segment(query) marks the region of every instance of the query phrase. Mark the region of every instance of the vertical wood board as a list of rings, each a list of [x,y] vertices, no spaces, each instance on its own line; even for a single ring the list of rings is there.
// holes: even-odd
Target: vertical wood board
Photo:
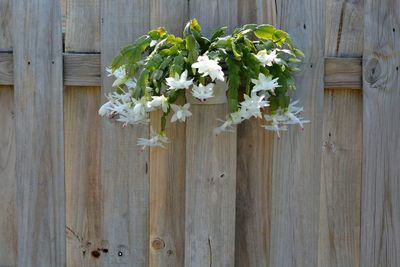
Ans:
[[[150,183],[150,216],[149,220],[150,240],[149,266],[159,266],[165,266],[176,267],[183,266],[184,262],[185,214],[185,150],[186,144],[185,127],[185,123],[170,123],[170,115],[167,119],[167,133],[170,143],[165,149],[161,148],[150,148],[150,163],[149,167]],[[165,27],[169,33],[179,36],[181,36],[185,25],[188,19],[188,1],[184,0],[152,0],[150,3],[150,22],[151,28]],[[162,113],[161,111],[156,111],[151,114],[151,123],[155,131],[159,131]]]
[[[138,137],[148,137],[148,126],[137,125],[123,129],[121,123],[103,118],[101,122],[101,166],[100,170],[104,218],[103,223],[103,237],[109,251],[107,255],[102,258],[103,265],[110,266],[148,266],[148,220],[149,214],[148,205],[149,188],[148,165],[148,151],[141,152],[140,148],[136,145]],[[145,0],[125,0],[121,1],[101,0],[101,57],[102,63],[103,85],[101,92],[102,96],[112,90],[112,78],[108,78],[105,72],[105,68],[110,65],[112,60],[118,53],[120,49],[148,31],[149,27],[149,2]]]
[[[29,0],[15,0],[13,4],[13,37],[14,59],[14,87],[16,122],[16,150],[17,204],[18,242],[18,266],[65,266],[65,223],[64,178],[63,123],[62,46],[60,5],[58,1],[44,0],[40,2]]]
[[[362,207],[361,254],[361,266],[369,267],[376,266],[394,267],[400,265],[400,163],[400,142],[398,137],[400,126],[400,109],[398,104],[400,100],[399,71],[400,51],[400,40],[399,36],[400,26],[400,2],[388,0],[377,1],[365,0],[364,48],[363,57],[363,84],[364,88],[363,109],[363,154]]]
[[[305,109],[304,116],[312,122],[306,125],[303,133],[296,127],[290,127],[289,132],[285,133],[280,141],[275,143],[274,152],[272,191],[271,239],[270,250],[270,267],[277,267],[316,266],[318,257],[319,194],[320,188],[321,155],[322,137],[323,85],[324,55],[324,19],[325,5],[323,1],[312,0],[302,1],[285,0],[278,2],[278,26],[290,33],[296,46],[303,50],[306,57],[301,67],[302,71],[296,77],[297,90],[293,99],[300,99],[300,103]]]

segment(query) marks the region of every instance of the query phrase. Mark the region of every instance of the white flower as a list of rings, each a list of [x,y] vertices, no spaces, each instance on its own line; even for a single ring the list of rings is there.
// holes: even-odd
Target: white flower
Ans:
[[[287,119],[282,123],[287,124],[296,124],[300,125],[300,126],[303,131],[304,127],[303,125],[304,123],[308,123],[310,122],[309,120],[305,120],[301,117],[301,113],[303,110],[303,108],[302,107],[298,107],[294,106],[299,102],[297,101],[295,101],[290,104],[289,104],[288,108],[284,113],[284,115]]]
[[[236,111],[238,112],[231,113],[226,121],[220,120],[224,123],[221,126],[214,128],[213,133],[216,135],[218,135],[223,132],[233,132],[234,130],[233,125],[235,125],[239,124],[243,121],[243,117],[242,116],[241,111]]]
[[[287,129],[287,127],[285,126],[281,126],[281,121],[286,119],[282,116],[278,115],[264,115],[265,120],[268,122],[270,122],[270,124],[265,125],[261,126],[263,127],[267,130],[274,131],[277,133],[278,138],[280,138],[280,131],[286,131]]]
[[[192,94],[193,96],[201,101],[204,101],[209,98],[213,97],[213,92],[214,94],[213,88],[214,84],[213,83],[209,83],[209,84],[205,86],[201,84],[199,84],[199,86],[194,85],[192,89]]]
[[[128,89],[135,88],[136,88],[136,80],[132,79],[128,79],[125,83],[125,85],[126,85]]]
[[[263,66],[271,66],[275,63],[277,63],[279,59],[278,59],[277,55],[276,50],[273,50],[269,55],[268,52],[266,50],[262,50],[257,53],[256,57],[260,62]]]
[[[182,121],[180,122],[185,122],[186,118],[192,115],[192,114],[189,110],[190,105],[191,104],[187,103],[183,106],[179,106],[175,104],[172,104],[171,107],[174,112],[174,113],[171,119],[171,122]]]
[[[148,116],[147,99],[143,98],[139,100],[133,99],[133,102],[121,109],[115,111],[119,116],[118,120],[116,121],[122,122],[124,127],[125,127],[129,124],[145,124],[149,122]]]
[[[104,103],[100,108],[98,112],[100,116],[103,116],[108,115],[112,106],[112,102],[111,101],[107,101],[109,102]]]
[[[272,79],[274,78],[271,76],[266,76],[262,73],[260,73],[258,79],[259,80],[253,79],[251,79],[251,80],[254,85],[253,90],[252,88],[252,93],[255,93],[261,91],[270,91],[273,95],[274,93],[275,88],[280,87],[280,86],[277,82],[279,78]]]
[[[154,47],[156,44],[157,46],[158,40],[152,40],[150,43],[150,47]]]
[[[265,96],[264,95],[260,96],[259,96],[255,94],[250,97],[248,95],[244,95],[244,101],[240,103],[241,107],[241,116],[246,119],[248,119],[251,117],[256,117],[260,118],[262,117],[260,108],[261,109],[270,105],[269,104],[268,101],[264,100]]]
[[[154,132],[154,131],[151,127],[151,137],[150,139],[142,138],[138,138],[137,146],[142,146],[142,150],[143,150],[147,147],[160,147],[165,148],[164,144],[165,144],[169,143],[169,139],[166,137],[158,134]]]
[[[169,87],[169,89],[184,89],[189,87],[192,83],[193,79],[189,80],[187,80],[187,77],[188,73],[186,69],[180,76],[177,74],[173,77],[166,78],[166,82]]]
[[[213,82],[216,79],[223,81],[224,81],[224,74],[220,65],[219,67],[218,61],[209,59],[207,55],[203,55],[198,57],[197,62],[196,62],[192,64],[192,68],[197,68],[199,73],[203,74],[203,77],[208,76],[210,76]]]
[[[162,111],[165,113],[167,112],[169,107],[168,98],[163,95],[159,96],[152,96],[152,100],[149,102],[148,102],[150,107],[153,108],[157,108],[161,106]]]
[[[106,68],[106,70],[109,74],[108,77],[113,76],[116,78],[116,79],[112,85],[114,87],[125,84],[125,83],[127,80],[125,66],[123,65],[114,71],[113,72],[111,68]]]

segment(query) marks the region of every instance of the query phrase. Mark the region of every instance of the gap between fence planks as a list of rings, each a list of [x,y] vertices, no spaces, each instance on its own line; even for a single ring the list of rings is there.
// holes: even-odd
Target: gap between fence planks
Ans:
[[[100,54],[72,54],[66,53],[64,56],[64,85],[79,86],[101,86],[101,67]],[[362,69],[361,58],[335,58],[329,57],[325,59],[325,74],[324,79],[326,88],[334,88],[338,89],[345,88],[362,89]],[[13,82],[13,69],[12,54],[9,52],[0,52],[0,85],[11,85]]]

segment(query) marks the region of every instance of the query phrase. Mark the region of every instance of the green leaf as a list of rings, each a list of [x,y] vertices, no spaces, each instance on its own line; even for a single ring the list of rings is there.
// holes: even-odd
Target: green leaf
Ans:
[[[196,30],[194,31],[200,32],[202,31],[201,27],[197,20],[198,19],[192,19],[190,22],[190,29],[191,31]]]
[[[279,46],[281,46],[285,43],[288,36],[289,35],[285,32],[281,30],[277,30],[273,33],[273,37],[272,38],[274,42],[275,43]]]
[[[263,40],[271,40],[273,39],[273,35],[276,30],[276,29],[274,26],[266,24],[265,24],[257,27],[254,32],[257,37]]]
[[[185,46],[187,50],[191,50],[195,48],[196,42],[196,41],[192,34],[185,36]]]
[[[211,35],[211,41],[212,41],[220,37],[226,32],[227,28],[225,25],[224,27],[222,27],[215,29]]]
[[[241,63],[234,59],[230,57],[228,58],[227,58],[226,62],[228,66],[228,98],[228,104],[230,113],[236,112],[238,109],[238,92],[240,84],[240,65]]]
[[[167,33],[166,29],[162,27],[161,27],[154,29],[148,32],[149,36],[154,40],[157,40],[164,37]]]

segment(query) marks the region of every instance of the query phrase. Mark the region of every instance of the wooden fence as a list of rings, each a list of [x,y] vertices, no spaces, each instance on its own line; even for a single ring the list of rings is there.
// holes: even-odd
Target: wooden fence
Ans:
[[[0,0],[0,266],[70,266],[147,266],[328,267],[400,267],[400,92],[399,79],[400,45],[400,0],[394,0],[117,0],[40,0]],[[213,137],[210,131],[217,122],[210,118],[224,117],[226,105],[192,106],[193,115],[186,124],[167,125],[172,142],[166,150],[154,148],[141,153],[136,145],[136,137],[148,135],[149,129],[145,127],[122,129],[116,124],[98,116],[97,111],[111,85],[103,71],[121,47],[153,27],[164,26],[178,35],[189,18],[198,18],[206,32],[219,25],[234,26],[245,23],[272,23],[288,31],[306,55],[301,74],[297,76],[298,95],[305,107],[305,116],[312,121],[301,135],[294,128],[279,140],[259,127],[257,121],[245,122],[235,133]]]

